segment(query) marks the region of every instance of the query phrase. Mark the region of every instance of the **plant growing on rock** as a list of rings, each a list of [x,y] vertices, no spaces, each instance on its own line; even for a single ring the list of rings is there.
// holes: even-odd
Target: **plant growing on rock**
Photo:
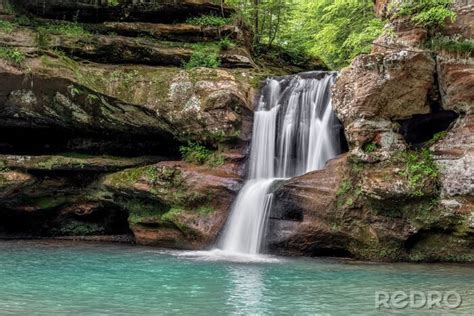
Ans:
[[[0,30],[4,31],[8,33],[13,31],[15,27],[16,26],[12,23],[8,21],[4,20],[0,20]]]
[[[190,69],[198,67],[215,68],[219,67],[220,65],[219,50],[212,46],[208,47],[201,45],[195,45],[191,58],[188,62],[184,63],[184,67],[187,69]]]
[[[231,24],[231,19],[213,15],[202,15],[204,16],[193,17],[186,20],[186,23],[195,25],[204,26],[215,26],[219,27],[224,25]]]
[[[436,27],[441,27],[445,25],[447,21],[453,21],[456,17],[455,12],[451,10],[451,5],[453,4],[453,0],[418,0],[416,1],[403,1],[399,6],[396,16],[409,16],[412,22],[418,25],[431,28]]]
[[[470,39],[466,39],[454,37],[437,36],[437,37],[432,38],[428,46],[431,49],[435,51],[444,51],[450,53],[454,53],[468,58],[474,56],[474,40]]]
[[[184,160],[191,163],[202,164],[206,164],[212,167],[218,167],[223,165],[225,161],[223,156],[219,152],[214,152],[203,146],[199,144],[195,143],[190,143],[186,146],[180,146],[180,152]]]
[[[236,45],[233,41],[226,37],[227,38],[222,38],[219,42],[219,46],[221,50],[228,50],[234,48]]]
[[[26,57],[24,53],[19,50],[15,48],[7,47],[2,47],[4,46],[0,47],[0,59],[6,60],[7,61],[15,65],[19,66],[25,61]]]
[[[410,186],[413,191],[411,195],[418,196],[422,196],[425,185],[429,185],[431,181],[431,183],[436,182],[439,175],[439,172],[437,167],[431,156],[431,154],[428,148],[425,148],[419,151],[407,151],[401,154],[405,164],[405,170],[401,173],[407,177]]]

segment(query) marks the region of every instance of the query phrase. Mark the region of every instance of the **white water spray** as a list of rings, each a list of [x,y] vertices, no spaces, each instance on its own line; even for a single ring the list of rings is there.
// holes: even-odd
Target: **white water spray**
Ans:
[[[249,176],[247,182],[240,192],[234,204],[219,245],[221,249],[227,252],[247,254],[259,254],[262,249],[266,223],[271,206],[272,194],[270,194],[272,185],[276,179],[292,177],[323,168],[327,160],[336,156],[340,152],[338,125],[331,106],[330,90],[335,78],[335,73],[312,72],[275,79],[268,79],[262,93],[254,119],[253,132],[249,164]]]

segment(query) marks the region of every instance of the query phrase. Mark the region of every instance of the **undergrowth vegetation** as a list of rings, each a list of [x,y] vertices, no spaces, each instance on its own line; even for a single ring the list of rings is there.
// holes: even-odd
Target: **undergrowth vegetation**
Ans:
[[[431,27],[433,28],[443,26],[446,22],[455,20],[456,14],[450,9],[454,1],[452,0],[414,0],[412,1],[404,1],[396,6],[398,10],[396,14],[398,16],[409,16],[412,22],[418,25],[426,27]]]
[[[180,146],[180,152],[184,160],[191,163],[202,164],[206,164],[212,167],[218,167],[224,165],[224,158],[220,152],[211,150],[202,145],[195,143],[190,143],[186,146]]]
[[[197,44],[193,46],[193,52],[191,57],[188,62],[183,63],[184,68],[189,69],[199,67],[216,68],[220,66],[219,47],[214,45],[207,45]]]
[[[439,175],[438,169],[434,161],[428,148],[424,148],[417,151],[406,151],[401,154],[401,158],[405,166],[405,170],[401,174],[407,177],[410,187],[412,190],[412,195],[417,196],[422,196],[425,185],[429,185],[436,181]]]
[[[216,26],[218,27],[233,23],[232,22],[232,19],[214,15],[201,15],[203,16],[194,17],[187,19],[186,22],[187,23],[195,25],[204,26]]]
[[[8,62],[17,66],[18,66],[22,65],[26,58],[25,54],[21,51],[15,48],[0,46],[0,59],[6,60]]]
[[[465,39],[457,37],[438,36],[432,38],[427,47],[435,51],[441,51],[458,54],[462,57],[470,57],[474,56],[474,40],[470,39]]]

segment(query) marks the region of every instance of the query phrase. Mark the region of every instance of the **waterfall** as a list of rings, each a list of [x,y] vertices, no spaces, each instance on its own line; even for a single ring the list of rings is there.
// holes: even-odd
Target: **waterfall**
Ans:
[[[309,72],[291,76],[267,79],[263,89],[254,118],[253,133],[250,152],[248,180],[240,192],[234,203],[219,245],[222,250],[234,253],[257,254],[261,251],[267,217],[271,207],[272,196],[271,191],[272,184],[278,179],[285,179],[323,168],[327,160],[333,158],[340,152],[339,135],[339,123],[332,110],[330,93],[336,74],[325,72]]]

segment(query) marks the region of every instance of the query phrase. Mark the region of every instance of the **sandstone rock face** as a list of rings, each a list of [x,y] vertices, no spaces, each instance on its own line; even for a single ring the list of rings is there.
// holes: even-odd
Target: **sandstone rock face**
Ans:
[[[334,108],[343,123],[347,124],[359,118],[369,119],[375,117],[390,119],[400,119],[407,118],[415,114],[429,113],[428,94],[434,82],[435,63],[429,54],[401,50],[395,53],[363,55],[355,59],[351,66],[341,72],[334,89]]]
[[[474,107],[474,65],[470,62],[473,59],[463,60],[463,58],[457,59],[449,54],[439,54],[437,60],[438,78],[442,100],[442,105],[444,109],[467,113],[471,112]]]
[[[462,36],[469,39],[474,37],[474,26],[472,22],[474,18],[474,5],[470,1],[460,0],[455,0],[453,8],[456,13],[456,19],[452,22],[448,23],[448,25],[444,28],[443,33],[449,36]]]
[[[82,21],[117,21],[115,20],[164,22],[169,23],[195,16],[212,14],[217,15],[223,14],[229,16],[234,13],[234,10],[226,6],[222,7],[207,0],[154,0],[143,2],[127,1],[123,1],[118,5],[108,5],[105,1],[98,4],[94,1],[58,0],[39,1],[33,0],[14,0],[13,2],[20,5],[27,10],[35,14],[45,17],[56,19],[67,19],[72,21],[78,19]],[[100,14],[97,14],[97,10],[100,10]]]
[[[101,14],[97,16],[97,7],[72,1],[22,1],[30,12],[45,17],[75,20],[76,33],[61,28],[69,22],[31,18],[36,22],[28,26],[15,23],[12,31],[0,30],[0,43],[20,57],[16,60],[2,56],[0,65],[0,237],[43,237],[130,241],[145,244],[185,248],[200,248],[210,245],[223,225],[233,197],[240,187],[247,144],[250,138],[254,92],[252,83],[259,81],[248,49],[249,35],[235,24],[216,27],[196,26],[185,23],[188,17],[216,12],[227,17],[233,10],[204,1],[187,1],[153,2],[137,5],[127,3],[100,8]],[[221,68],[187,68],[182,66],[201,47],[210,48],[220,56]],[[180,146],[197,144],[216,159],[215,166],[180,162]],[[224,37],[233,39],[232,47],[219,49],[218,41]],[[182,23],[166,24],[169,20]]]
[[[325,170],[317,171],[283,182],[274,193],[274,207],[270,216],[268,238],[270,251],[275,253],[297,255],[312,255],[349,256],[362,259],[378,260],[443,261],[470,261],[474,259],[473,243],[470,212],[456,206],[435,202],[436,190],[436,183],[429,180],[420,185],[416,195],[410,179],[403,173],[405,166],[402,162],[385,162],[368,165],[352,162],[345,157],[341,157],[329,162]]]
[[[347,157],[342,157],[329,162],[325,170],[317,171],[286,181],[274,192],[274,204],[270,216],[267,240],[270,251],[283,254],[304,255],[317,255],[346,253],[344,245],[347,241],[347,235],[333,230],[327,219],[332,217],[336,208],[336,192],[346,171]]]
[[[464,117],[459,119],[456,124],[446,137],[431,147],[433,153],[436,161],[439,165],[441,174],[442,194],[447,197],[462,196],[474,196],[474,114],[469,114]]]
[[[357,57],[350,66],[342,70],[333,90],[333,108],[344,125],[349,147],[348,160],[329,163],[326,170],[308,174],[283,183],[275,190],[276,212],[271,222],[273,238],[269,249],[286,253],[324,254],[341,255],[376,260],[439,261],[474,261],[474,233],[472,224],[473,208],[473,158],[472,137],[473,81],[471,56],[457,52],[449,52],[449,48],[427,53],[427,42],[433,34],[428,30],[413,25],[408,18],[395,18],[390,10],[392,1],[381,0],[374,3],[377,15],[391,18],[390,24],[395,34],[385,34],[376,40],[371,54]],[[452,31],[460,38],[467,37],[472,24],[464,18],[471,13],[457,2],[454,8],[459,18],[438,33],[446,35]],[[280,227],[284,233],[275,234],[275,227]],[[312,194],[306,194],[308,187],[312,187]],[[292,214],[290,219],[279,214]]]
[[[250,48],[247,44],[251,44],[250,35],[245,33],[243,30],[236,26],[230,25],[226,25],[218,27],[212,26],[201,26],[183,23],[175,24],[146,23],[140,22],[106,22],[96,28],[102,32],[113,32],[120,35],[133,36],[147,35],[158,39],[174,41],[195,42],[201,42],[217,40],[223,37],[231,39],[246,44],[245,47]]]
[[[103,185],[114,194],[114,199],[130,212],[129,223],[137,242],[141,244],[190,249],[202,249],[212,245],[225,222],[230,205],[241,186],[241,182],[237,166],[233,164],[227,164],[217,168],[202,167],[182,162],[163,162],[158,164],[136,169],[131,169],[107,176],[103,181]]]
[[[351,66],[342,70],[333,89],[333,106],[337,115],[344,125],[347,139],[351,148],[352,154],[366,161],[377,159],[383,160],[389,158],[395,151],[405,149],[405,142],[397,130],[396,120],[409,118],[416,114],[430,113],[429,97],[434,81],[435,62],[428,53],[401,50],[360,56],[355,59]],[[370,150],[371,156],[367,155],[367,150],[364,146],[374,146]]]

